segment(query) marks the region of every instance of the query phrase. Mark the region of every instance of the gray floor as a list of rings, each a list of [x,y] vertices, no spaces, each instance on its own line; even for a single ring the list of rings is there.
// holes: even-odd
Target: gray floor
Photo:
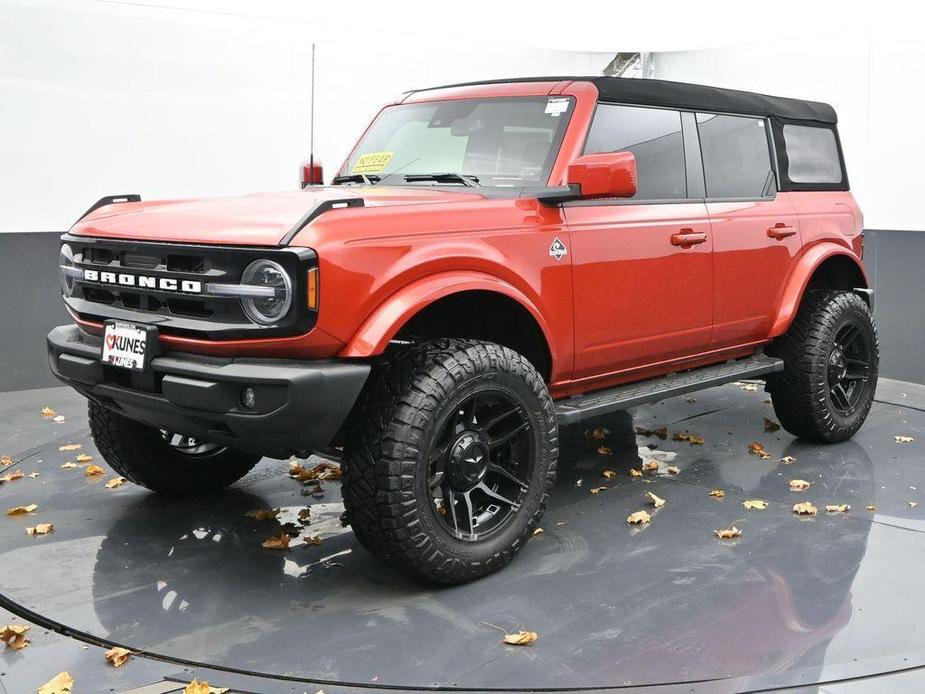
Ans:
[[[77,454],[57,450],[64,443],[79,443],[102,464],[89,439],[81,400],[65,388],[18,392],[0,401],[0,420],[7,423],[0,446],[28,476],[0,486],[4,508],[37,502],[34,516],[0,518],[0,589],[8,609],[35,622],[30,648],[2,653],[1,692],[26,692],[65,668],[91,691],[126,691],[168,678],[175,682],[200,674],[214,684],[252,692],[350,692],[388,687],[484,690],[659,687],[659,691],[748,691],[782,688],[827,692],[906,691],[925,682],[924,593],[918,588],[925,555],[925,502],[925,471],[925,387],[885,381],[866,425],[853,441],[827,448],[802,444],[782,431],[765,433],[763,419],[774,415],[765,394],[728,386],[616,415],[591,424],[607,428],[612,455],[600,455],[581,427],[564,430],[560,478],[539,534],[504,571],[468,586],[434,589],[372,559],[337,520],[342,510],[336,482],[314,497],[286,475],[286,464],[267,460],[225,495],[181,502],[161,500],[132,485],[106,490],[105,480],[59,467]],[[307,505],[313,514],[305,533],[322,537],[321,547],[298,543],[285,553],[259,547],[276,526],[244,516],[250,510],[280,506],[287,521]],[[632,428],[663,426],[704,436],[703,446],[635,435]],[[98,644],[118,643],[144,653],[117,671],[105,665]],[[626,515],[646,507],[646,490],[668,500],[644,528],[627,527]],[[541,638],[529,648],[505,647],[496,628],[537,630]],[[662,460],[660,473],[636,481],[627,472],[650,456]],[[796,518],[790,506],[807,499],[821,510],[815,518]],[[30,538],[23,529],[38,522],[54,522],[53,535]],[[739,540],[719,541],[712,531],[735,524],[744,532]],[[750,441],[762,442],[772,456],[765,461],[745,450]],[[45,403],[67,418],[61,424],[46,420],[38,412]],[[745,511],[743,499],[767,499],[767,511]],[[806,493],[788,491],[791,477],[814,482]],[[848,514],[826,514],[824,504],[850,503]],[[896,434],[911,434],[917,441],[898,445]],[[707,495],[714,487],[726,490],[723,500]],[[667,475],[667,464],[678,465],[681,474]],[[619,473],[605,481],[605,468]]]

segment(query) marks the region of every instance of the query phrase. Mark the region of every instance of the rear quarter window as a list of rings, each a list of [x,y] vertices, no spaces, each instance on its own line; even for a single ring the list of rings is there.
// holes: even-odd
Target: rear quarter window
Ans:
[[[787,124],[782,127],[788,163],[787,177],[794,183],[842,183],[843,177],[840,156],[834,132],[828,128]]]

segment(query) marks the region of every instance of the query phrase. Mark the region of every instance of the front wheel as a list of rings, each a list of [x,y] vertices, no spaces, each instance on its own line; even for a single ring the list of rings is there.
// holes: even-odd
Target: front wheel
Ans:
[[[768,378],[768,386],[775,412],[784,428],[792,434],[812,441],[824,443],[843,441],[851,437],[863,424],[872,405],[877,382],[879,354],[877,335],[869,306],[857,293],[846,291],[809,291],[805,297],[797,315],[787,334],[777,340],[769,351],[782,358],[785,364],[785,370]]]
[[[92,401],[88,407],[91,434],[96,447],[113,470],[130,481],[162,494],[177,496],[215,491],[224,488],[241,478],[258,463],[261,457],[211,443],[199,441],[187,436],[161,430],[127,418]]]
[[[441,339],[420,344],[397,355],[374,371],[365,391],[353,429],[345,467],[344,496],[347,516],[359,540],[375,553],[435,582],[452,584],[465,582],[491,573],[510,561],[536,529],[554,481],[558,452],[558,431],[552,401],[541,377],[524,357],[501,345],[471,340]]]

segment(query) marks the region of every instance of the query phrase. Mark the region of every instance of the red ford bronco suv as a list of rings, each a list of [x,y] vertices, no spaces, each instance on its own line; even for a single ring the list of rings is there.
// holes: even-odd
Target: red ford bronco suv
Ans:
[[[342,459],[345,516],[367,549],[437,582],[458,583],[491,573],[509,561],[536,529],[555,479],[560,426],[643,403],[743,378],[765,378],[777,416],[790,433],[815,442],[842,441],[859,429],[871,406],[878,372],[878,345],[863,259],[862,216],[849,189],[833,108],[825,104],[665,81],[600,77],[555,77],[466,84],[409,92],[379,112],[329,186],[319,185],[319,168],[306,166],[302,191],[214,199],[142,202],[136,194],[102,198],[61,238],[62,295],[75,324],[54,328],[47,339],[52,372],[88,398],[92,436],[101,454],[120,475],[157,492],[179,494],[221,488],[244,476],[261,458],[335,454]]]

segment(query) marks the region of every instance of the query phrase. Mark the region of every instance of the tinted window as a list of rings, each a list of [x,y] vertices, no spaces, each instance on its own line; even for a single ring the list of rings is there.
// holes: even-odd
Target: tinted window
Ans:
[[[834,132],[827,128],[794,125],[788,124],[783,126],[783,132],[788,162],[787,175],[790,181],[798,183],[840,183],[842,179],[842,169]]]
[[[585,148],[585,153],[628,151],[635,155],[637,167],[637,193],[634,198],[640,200],[685,198],[687,194],[680,112],[675,111],[603,104],[598,104]]]
[[[747,117],[706,114],[697,114],[697,120],[703,160],[707,197],[721,198],[760,197],[764,192],[772,168],[765,120]]]

